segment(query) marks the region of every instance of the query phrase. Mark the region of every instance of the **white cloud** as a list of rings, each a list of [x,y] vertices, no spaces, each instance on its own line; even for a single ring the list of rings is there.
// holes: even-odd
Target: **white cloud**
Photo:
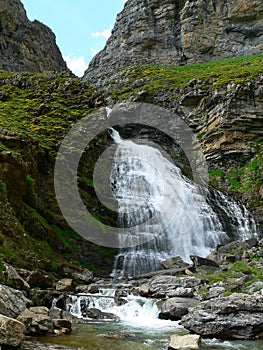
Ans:
[[[91,36],[95,38],[103,37],[106,41],[111,35],[111,29],[106,29],[101,32],[95,32],[91,33]]]
[[[83,76],[83,75],[85,71],[88,67],[88,64],[86,64],[84,56],[78,57],[73,57],[75,56],[71,54],[69,55],[64,57],[64,59],[66,62],[69,69],[76,75],[80,77]]]

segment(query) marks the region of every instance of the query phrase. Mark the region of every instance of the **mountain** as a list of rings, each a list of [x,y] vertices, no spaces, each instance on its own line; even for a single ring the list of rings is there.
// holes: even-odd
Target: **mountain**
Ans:
[[[111,36],[107,42],[105,48],[94,57],[84,76],[84,80],[90,80],[98,86],[103,85],[104,82],[117,77],[119,72],[128,67],[150,64],[169,65],[180,65],[218,60],[226,58],[259,53],[263,53],[263,2],[259,0],[250,1],[246,0],[199,0],[195,1],[177,0],[128,0],[123,10],[118,16]]]
[[[60,51],[56,43],[56,39],[54,34],[49,27],[36,20],[32,22],[28,20],[24,7],[20,0],[0,0],[0,69],[11,71],[30,71],[34,72],[53,71],[64,71],[68,69],[63,59]]]
[[[49,56],[56,56],[45,46],[46,38],[53,38],[51,42],[55,46],[54,36],[48,28],[38,22],[29,23],[20,0],[1,0],[1,47],[5,46],[10,49],[1,52],[1,67],[7,69],[0,72],[0,273],[4,268],[1,261],[30,270],[36,268],[60,275],[69,275],[70,269],[83,265],[101,274],[108,274],[112,269],[115,250],[102,247],[84,240],[68,226],[59,208],[54,189],[54,169],[57,150],[73,124],[91,113],[95,113],[93,130],[100,130],[102,117],[108,120],[104,109],[100,115],[101,107],[112,106],[121,102],[146,102],[163,107],[175,113],[189,125],[200,141],[209,167],[210,185],[243,201],[255,216],[263,233],[263,154],[262,131],[263,90],[262,67],[263,58],[259,44],[260,32],[254,30],[250,40],[240,39],[236,48],[228,42],[198,56],[198,51],[206,41],[193,42],[193,57],[190,48],[179,51],[174,45],[175,31],[170,27],[186,19],[183,13],[189,13],[190,22],[204,14],[203,10],[191,16],[187,9],[197,9],[201,1],[154,1],[128,0],[122,13],[118,16],[114,31],[104,50],[96,56],[83,80],[69,75],[63,62],[57,67]],[[111,144],[112,140],[107,130],[96,136],[88,147],[76,177],[81,197],[94,217],[112,225],[114,219],[99,205],[93,178],[93,168],[104,150]],[[245,28],[261,28],[262,2],[242,0],[228,3],[228,17],[223,17],[222,1],[202,2],[209,10],[210,22],[216,28],[225,23],[225,27],[241,25]],[[156,34],[161,40],[158,45],[152,41],[152,47],[141,45]],[[188,28],[189,37],[199,34],[197,25]],[[158,143],[169,152],[169,139],[165,138]],[[161,136],[144,127],[144,135]],[[233,12],[238,5],[240,16],[234,21]],[[241,34],[237,32],[229,32],[232,38]],[[58,70],[63,72],[38,72],[44,70]],[[37,37],[34,25],[41,29]],[[190,62],[210,61],[196,65]],[[150,7],[154,15],[148,17]],[[136,126],[129,129],[136,134]],[[16,47],[18,55],[12,55]],[[227,56],[234,57],[221,60]]]

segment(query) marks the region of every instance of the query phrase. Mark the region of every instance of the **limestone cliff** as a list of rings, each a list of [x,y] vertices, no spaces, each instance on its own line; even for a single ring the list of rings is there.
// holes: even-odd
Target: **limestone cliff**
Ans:
[[[126,67],[148,64],[171,65],[180,65],[189,63],[202,62],[263,52],[263,4],[261,0],[199,0],[195,1],[185,0],[128,0],[122,12],[118,16],[112,34],[103,50],[95,56],[84,76],[84,80],[92,80],[93,84],[101,85]]]
[[[60,51],[56,43],[55,35],[53,33],[47,26],[36,20],[32,22],[28,20],[24,7],[20,0],[0,0],[0,69],[11,71],[31,71],[35,72],[52,71],[62,71],[67,70],[66,64],[63,59]]]

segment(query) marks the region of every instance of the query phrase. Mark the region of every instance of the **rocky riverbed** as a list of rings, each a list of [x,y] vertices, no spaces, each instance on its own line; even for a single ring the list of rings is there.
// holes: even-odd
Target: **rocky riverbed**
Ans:
[[[111,278],[100,278],[90,271],[86,269],[81,272],[73,272],[58,281],[38,270],[32,271],[18,270],[7,264],[3,273],[9,285],[0,285],[0,343],[3,348],[28,350],[36,348],[36,339],[41,339],[41,345],[37,346],[39,350],[48,348],[56,350],[62,349],[65,344],[48,346],[42,343],[46,336],[68,336],[77,324],[85,323],[87,319],[96,321],[105,320],[113,320],[118,321],[119,316],[113,312],[106,312],[95,307],[86,302],[81,303],[78,318],[70,308],[70,300],[75,296],[93,296],[98,299],[99,291],[107,287],[115,292],[107,297],[117,306],[125,305],[128,296],[145,298],[151,300],[156,300],[159,318],[166,320],[179,321],[184,328],[198,336],[185,338],[180,334],[180,340],[171,339],[170,349],[182,349],[175,344],[193,341],[197,349],[200,343],[200,338],[216,338],[224,340],[239,339],[260,341],[263,337],[263,280],[262,276],[263,260],[263,240],[258,241],[254,238],[243,242],[233,242],[218,248],[206,258],[191,256],[192,264],[187,264],[178,256],[163,262],[164,269],[125,281],[118,281]],[[120,331],[112,331],[106,336],[110,339],[125,341],[134,334]]]

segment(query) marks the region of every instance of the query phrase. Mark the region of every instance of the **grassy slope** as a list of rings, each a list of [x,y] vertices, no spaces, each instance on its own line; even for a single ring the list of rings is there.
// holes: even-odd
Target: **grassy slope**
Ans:
[[[126,99],[135,93],[143,90],[152,93],[158,89],[163,89],[172,91],[179,89],[185,88],[193,78],[203,80],[203,87],[213,89],[224,86],[231,82],[238,83],[244,83],[256,77],[263,72],[263,55],[253,55],[205,63],[174,67],[170,66],[163,66],[151,65],[139,67],[132,69],[128,69],[124,71],[125,83],[121,89],[117,89],[113,91],[112,96],[118,99]],[[107,84],[113,86],[119,82],[112,81]],[[174,99],[178,98],[176,91],[175,92]],[[133,87],[136,81],[136,88]]]

